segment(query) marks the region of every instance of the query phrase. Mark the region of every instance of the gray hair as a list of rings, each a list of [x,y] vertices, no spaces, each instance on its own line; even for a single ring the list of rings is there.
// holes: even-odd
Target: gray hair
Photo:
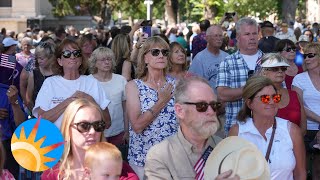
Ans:
[[[188,95],[186,93],[188,89],[190,84],[193,82],[201,82],[208,85],[210,88],[210,86],[207,80],[201,77],[197,76],[191,76],[193,77],[184,78],[180,79],[177,84],[175,88],[174,95],[175,99],[175,103],[179,103],[184,102],[188,99]]]
[[[88,61],[89,61],[89,71],[92,75],[93,74],[97,72],[96,63],[98,58],[104,57],[104,58],[108,57],[112,58],[112,70],[114,70],[115,66],[115,57],[113,51],[111,49],[104,47],[100,47],[96,49],[95,49],[92,53]]]
[[[23,42],[27,42],[27,44],[32,46],[33,44],[33,42],[31,38],[29,37],[23,37],[21,40],[21,44]]]
[[[253,19],[249,17],[244,17],[242,18],[236,22],[235,29],[236,27],[236,34],[240,34],[241,32],[240,30],[241,26],[245,25],[250,26],[256,26],[254,27],[258,28],[258,24],[257,24],[256,20]]]

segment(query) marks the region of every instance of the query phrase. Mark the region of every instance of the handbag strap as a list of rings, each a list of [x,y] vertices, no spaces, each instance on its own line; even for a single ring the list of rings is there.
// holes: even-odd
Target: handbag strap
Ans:
[[[272,131],[271,138],[269,142],[268,147],[265,158],[268,163],[269,159],[269,158],[273,142],[276,128],[277,128],[276,119],[274,119],[273,130]]]

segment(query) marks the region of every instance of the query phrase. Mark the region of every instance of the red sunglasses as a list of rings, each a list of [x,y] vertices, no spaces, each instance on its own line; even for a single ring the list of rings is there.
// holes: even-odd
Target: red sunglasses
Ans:
[[[259,97],[260,97],[261,102],[265,104],[269,104],[271,99],[272,96],[272,98],[274,103],[279,103],[281,100],[281,94],[275,94],[271,95],[265,95],[257,96],[254,98]]]

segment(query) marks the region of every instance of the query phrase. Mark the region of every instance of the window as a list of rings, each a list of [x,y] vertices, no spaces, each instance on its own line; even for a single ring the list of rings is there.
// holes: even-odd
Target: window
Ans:
[[[0,0],[0,7],[12,7],[12,0]]]

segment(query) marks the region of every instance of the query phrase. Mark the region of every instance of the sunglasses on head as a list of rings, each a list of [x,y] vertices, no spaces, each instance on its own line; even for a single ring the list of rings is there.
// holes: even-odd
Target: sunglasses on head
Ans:
[[[311,53],[307,53],[309,54],[304,54],[303,56],[305,60],[308,56],[308,58],[313,58],[318,54]]]
[[[272,96],[272,98],[274,103],[279,103],[281,100],[281,95],[279,94],[275,94],[271,95],[265,95],[257,96],[255,97],[260,97],[261,102],[265,104],[269,104],[271,99]]]
[[[199,112],[206,112],[209,106],[211,106],[211,107],[215,113],[216,111],[217,113],[218,109],[223,105],[219,102],[217,102],[213,101],[209,103],[203,102],[199,102],[195,103],[191,102],[183,102],[183,104],[191,105],[195,105],[196,106],[196,110]]]
[[[163,56],[168,56],[169,52],[169,50],[167,49],[151,49],[146,52],[151,52],[151,55],[154,56],[158,56],[160,53],[161,52]]]
[[[291,52],[291,51],[294,52],[296,51],[296,48],[287,48],[282,51]]]
[[[267,71],[278,72],[279,72],[280,69],[281,71],[284,72],[287,70],[287,67],[269,67],[271,68],[266,68]]]
[[[73,55],[76,59],[77,58],[82,56],[81,51],[82,50],[76,50],[72,51],[68,50],[66,50],[62,52],[62,56],[65,58],[70,58],[73,53]]]
[[[96,121],[91,123],[89,122],[84,122],[74,123],[74,126],[75,124],[77,130],[81,133],[89,132],[91,128],[91,126],[92,126],[96,132],[103,132],[106,126],[106,123],[103,121]]]

